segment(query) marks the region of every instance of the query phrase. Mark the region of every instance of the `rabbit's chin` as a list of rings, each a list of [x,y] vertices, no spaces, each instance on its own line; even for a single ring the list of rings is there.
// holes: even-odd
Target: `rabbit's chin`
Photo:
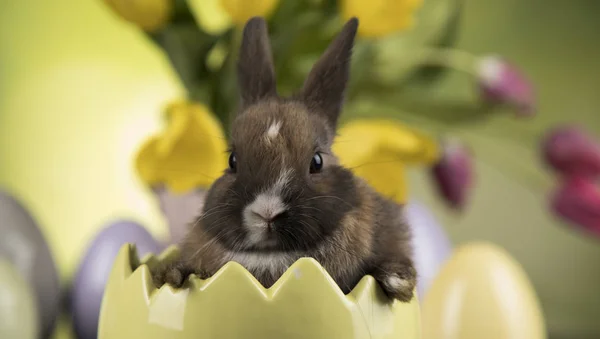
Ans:
[[[278,277],[284,273],[286,269],[290,267],[293,263],[301,257],[298,253],[276,251],[274,252],[234,252],[230,253],[231,257],[230,261],[234,261],[240,264],[253,274],[266,288],[275,281],[269,281],[273,278]]]
[[[248,241],[246,245],[241,245],[240,252],[250,252],[262,253],[281,252],[282,250],[280,243],[275,237],[267,236],[257,241],[251,241],[253,242]]]

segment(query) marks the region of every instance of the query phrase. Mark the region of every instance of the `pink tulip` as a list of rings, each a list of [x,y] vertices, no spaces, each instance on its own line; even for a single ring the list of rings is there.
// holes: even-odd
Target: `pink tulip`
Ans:
[[[496,103],[508,104],[514,106],[517,111],[517,115],[521,117],[528,117],[535,114],[535,97],[532,85],[520,71],[516,67],[500,57],[494,56],[482,57],[478,65],[478,72],[480,88],[485,99],[491,102]]]
[[[467,202],[470,190],[473,180],[473,173],[471,157],[470,153],[466,147],[461,144],[454,142],[445,142],[443,145],[443,151],[441,159],[432,169],[432,174],[438,188],[438,191],[451,207],[461,210]]]
[[[555,170],[565,175],[579,175],[591,177],[600,176],[600,142],[596,141],[582,129],[576,126],[564,126],[552,130],[543,141],[542,146],[543,155],[545,162]]]
[[[585,177],[571,177],[565,181],[552,198],[551,203],[551,208],[554,213],[563,219],[570,222],[588,232],[600,237],[600,189],[593,180]]]

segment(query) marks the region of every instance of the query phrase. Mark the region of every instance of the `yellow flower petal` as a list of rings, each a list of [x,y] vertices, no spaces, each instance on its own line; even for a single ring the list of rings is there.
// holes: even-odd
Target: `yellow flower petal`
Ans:
[[[399,31],[407,30],[413,26],[415,13],[421,6],[423,0],[340,0],[341,13],[346,20],[355,16],[359,18],[360,22],[358,34],[364,37],[379,37]]]
[[[232,24],[232,19],[223,7],[220,0],[188,0],[188,4],[198,24],[202,30],[210,34],[219,35],[228,29]]]
[[[166,157],[172,152],[174,147],[183,139],[193,137],[193,135],[189,135],[194,126],[193,115],[190,111],[190,106],[184,102],[175,102],[166,107],[164,114],[169,128],[163,131],[161,138],[158,140],[157,149],[157,153],[162,157]]]
[[[242,25],[250,18],[256,16],[268,17],[272,14],[279,2],[279,0],[221,0],[221,4],[223,8],[229,15],[235,24]]]
[[[165,184],[172,192],[184,192],[194,188],[201,187],[205,188],[211,185],[214,180],[219,177],[226,166],[226,141],[221,127],[218,121],[204,105],[181,102],[177,102],[168,106],[165,112],[167,116],[167,127],[165,131],[149,139],[141,148],[136,159],[136,168],[141,179],[148,185]]]
[[[400,203],[406,202],[407,196],[407,187],[404,167],[409,164],[423,164],[430,165],[436,162],[439,157],[438,143],[430,137],[406,126],[393,121],[381,120],[355,120],[343,126],[340,130],[333,146],[333,151],[340,159],[342,165],[352,169],[356,175],[363,178],[380,193]]]
[[[168,21],[171,16],[173,8],[173,0],[104,0],[105,3],[117,14],[122,18],[138,26],[145,31],[155,31],[163,27]]]

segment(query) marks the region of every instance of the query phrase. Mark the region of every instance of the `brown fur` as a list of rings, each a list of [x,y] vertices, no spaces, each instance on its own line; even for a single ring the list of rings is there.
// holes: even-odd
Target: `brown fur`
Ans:
[[[292,98],[282,98],[276,95],[275,79],[265,21],[259,18],[252,18],[245,27],[238,68],[241,97],[241,110],[232,124],[231,149],[237,160],[237,168],[226,171],[209,190],[202,215],[197,219],[181,246],[181,258],[176,262],[155,272],[155,284],[169,283],[180,288],[188,275],[194,273],[203,278],[209,277],[229,261],[239,261],[266,287],[271,286],[291,264],[301,257],[313,257],[324,267],[344,292],[348,293],[365,274],[373,275],[388,295],[402,301],[410,301],[416,281],[416,274],[411,257],[411,235],[404,221],[401,207],[381,196],[363,181],[338,164],[338,159],[330,152],[349,74],[349,61],[358,23],[356,19],[350,20],[311,71],[302,90]],[[249,240],[252,234],[243,213],[256,196],[275,184],[283,172],[287,174],[280,197],[286,207],[285,211],[269,222],[268,242],[255,243]],[[315,151],[323,157],[323,170],[308,173]],[[272,125],[278,125],[278,133],[266,133]]]

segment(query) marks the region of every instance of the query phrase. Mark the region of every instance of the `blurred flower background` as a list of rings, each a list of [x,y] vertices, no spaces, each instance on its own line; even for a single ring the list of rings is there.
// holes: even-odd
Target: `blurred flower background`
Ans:
[[[25,332],[6,332],[16,336],[70,338],[74,336],[67,315],[59,319],[57,332],[50,314],[57,313],[54,284],[61,279],[65,309],[75,304],[68,297],[81,292],[72,280],[88,271],[105,272],[111,256],[95,255],[91,249],[119,247],[99,244],[100,239],[114,239],[120,224],[132,238],[159,239],[144,248],[158,248],[182,237],[182,228],[203,202],[203,194],[224,165],[229,114],[236,109],[235,60],[241,25],[251,16],[262,15],[268,18],[280,94],[289,94],[300,86],[308,71],[346,19],[358,15],[361,24],[352,67],[352,77],[340,132],[340,142],[334,145],[342,160],[385,194],[400,202],[419,201],[443,226],[439,247],[483,240],[502,246],[525,270],[541,303],[549,338],[600,338],[600,284],[600,98],[597,94],[600,63],[600,23],[596,19],[600,4],[592,1],[492,0],[97,0],[9,0],[0,2],[0,189],[22,203],[27,212],[19,211],[19,223],[37,224],[54,259],[57,272],[46,274],[50,280],[37,309],[30,305],[27,289],[14,290],[28,300],[23,313],[44,313]],[[88,328],[96,326],[95,310],[85,310],[86,330],[77,330],[81,339]],[[23,258],[19,253],[0,241],[0,256]],[[24,248],[45,248],[36,232]],[[13,207],[0,215],[0,223],[17,219]],[[19,232],[0,224],[0,238]],[[16,272],[15,277],[0,283],[0,287],[18,285]],[[99,270],[82,269],[89,262],[104,266]]]

